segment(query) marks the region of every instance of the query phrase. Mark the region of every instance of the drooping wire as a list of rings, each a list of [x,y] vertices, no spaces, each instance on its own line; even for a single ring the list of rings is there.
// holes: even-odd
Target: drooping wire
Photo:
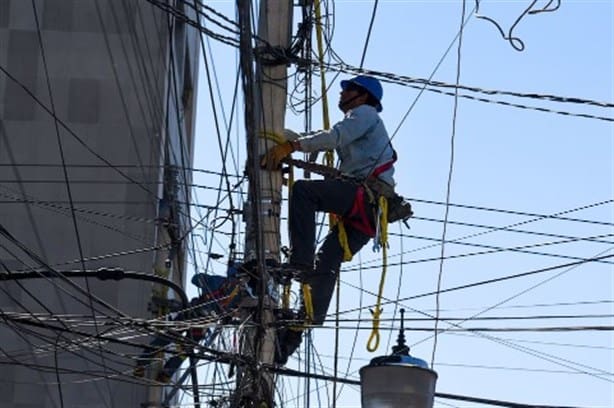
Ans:
[[[506,34],[500,24],[492,18],[478,14],[479,10],[480,0],[475,0],[475,10],[476,18],[486,20],[495,26],[502,38],[509,42],[510,45],[517,51],[523,51],[525,47],[524,43],[520,38],[513,36],[513,31],[525,16],[548,12],[553,12],[559,9],[560,5],[560,0],[556,0],[557,4],[553,7],[550,7],[555,0],[550,0],[545,6],[540,9],[533,9],[534,6],[539,0],[533,0],[529,5],[516,19]]]
[[[54,120],[54,124],[60,159],[63,165],[62,168],[65,182],[66,192],[70,203],[71,215],[75,237],[82,269],[85,270],[84,256],[81,238],[74,207],[73,196],[68,171],[65,165],[66,159],[63,145],[57,120]],[[41,56],[45,74],[48,95],[53,116],[56,117],[56,111],[53,93],[51,88],[51,84],[44,45],[37,11],[36,0],[32,0],[32,6],[34,18],[36,26]],[[92,317],[96,323],[96,319],[89,281],[86,277],[85,282]],[[102,344],[98,342],[101,361],[106,375],[107,366],[103,351]],[[107,381],[105,382],[109,396],[112,395],[110,385]],[[95,331],[98,335],[100,329],[95,322]],[[112,398],[110,398],[111,406],[113,406]],[[107,406],[106,400],[102,403]]]
[[[375,0],[374,3],[370,21],[366,38],[363,50],[359,68],[362,69],[363,67],[370,38],[375,19],[377,8],[379,1],[380,0]]]
[[[142,172],[144,173],[143,162],[138,144],[135,136],[134,127],[132,121],[132,116],[128,110],[128,106],[124,89],[121,84],[117,68],[117,63],[112,52],[105,23],[103,19],[99,4],[99,0],[95,0],[94,4],[101,29],[107,54],[118,94],[125,120],[127,124],[128,130],[136,158]],[[127,69],[133,83],[132,73],[131,69]],[[140,106],[140,99],[137,95],[136,99],[139,106]],[[120,41],[121,47],[124,48],[124,42]],[[141,113],[145,122],[145,118],[142,109]],[[112,15],[115,16],[114,9]],[[112,9],[112,3],[109,3]],[[139,91],[134,93],[138,95]]]
[[[497,283],[505,281],[523,278],[528,276],[537,275],[559,269],[567,268],[571,267],[613,258],[614,254],[592,257],[579,261],[572,262],[545,267],[495,278],[464,284],[440,290],[440,294],[458,291]],[[436,290],[405,297],[394,300],[387,300],[381,303],[383,306],[397,302],[405,302],[412,300],[433,296],[438,293]],[[351,313],[360,309],[352,308],[341,312],[341,314]],[[350,283],[345,281],[341,281],[346,285],[362,290],[362,288],[358,288]],[[367,292],[375,297],[375,292]],[[375,305],[370,305],[365,308],[373,307]]]
[[[173,157],[173,163],[181,163],[180,170],[183,176],[184,183],[183,184],[183,192],[186,201],[189,201],[190,196],[188,184],[191,180],[186,169],[187,164],[186,155],[190,155],[188,151],[190,143],[185,140],[187,136],[183,129],[190,129],[192,124],[186,121],[194,119],[185,117],[185,110],[180,112],[179,107],[184,99],[179,97],[179,88],[177,82],[179,73],[177,71],[177,53],[175,49],[176,38],[173,37],[179,35],[175,25],[179,22],[168,20],[169,41],[169,54],[170,68],[168,73],[169,79],[172,85],[172,90],[167,91],[167,115],[170,114],[170,103],[171,93],[174,97],[173,103],[177,120],[177,133],[179,137],[179,160],[176,153],[169,142],[168,151]],[[189,246],[192,250],[192,258],[196,270],[198,270],[198,259],[195,252],[196,248],[194,240],[194,234],[189,234]],[[186,213],[187,230],[193,230],[191,224],[190,207],[188,205],[182,212]],[[186,82],[190,78],[184,77],[184,82],[183,87],[186,88]],[[188,60],[186,57],[182,64],[187,64]],[[188,72],[188,67],[184,67],[183,72]],[[169,125],[168,116],[167,117],[167,126]],[[183,223],[178,222],[179,226]],[[189,135],[193,138],[195,135]]]
[[[540,352],[508,342],[502,340],[482,333],[486,331],[497,331],[498,329],[472,328],[471,331],[481,337],[529,354],[535,357],[575,370],[575,371],[608,381],[608,380],[599,375],[609,375],[605,371],[574,362],[558,357],[546,353]],[[531,290],[576,268],[582,264],[569,264],[567,269],[539,283],[488,308],[470,317],[462,319],[460,323],[454,323],[450,321],[445,321],[452,326],[452,327],[459,329],[463,328],[460,325],[464,322],[472,320],[474,316],[478,316],[503,304]],[[586,327],[560,328],[547,327],[545,328],[536,328],[532,330],[539,331],[578,330],[611,330],[614,328],[600,327]],[[594,258],[602,257],[604,253],[611,251],[611,248],[596,255]],[[574,366],[582,367],[594,370],[591,372],[577,369]],[[434,336],[434,334],[414,344],[414,346]],[[511,329],[499,329],[505,331],[510,331]],[[429,316],[431,316],[424,312],[419,313]],[[574,365],[573,367],[565,363],[570,363]],[[525,329],[517,329],[515,330],[525,331]],[[437,317],[436,320],[441,320]],[[391,300],[388,302],[395,302]],[[592,374],[598,372],[598,374]]]
[[[205,70],[207,77],[209,99],[211,102],[212,111],[218,144],[220,150],[222,171],[218,186],[218,203],[220,199],[222,183],[225,182],[231,213],[234,208],[234,204],[231,193],[235,189],[231,188],[228,171],[226,167],[226,162],[230,150],[232,158],[232,146],[230,142],[230,138],[232,126],[232,120],[237,102],[237,98],[240,76],[238,71],[235,79],[235,83],[231,110],[230,115],[231,120],[229,125],[223,110],[222,113],[226,128],[226,139],[224,143],[222,142],[220,124],[212,86],[213,79],[218,83],[215,67],[211,53],[211,46],[208,47],[209,54],[207,52],[202,34],[200,37],[200,45],[203,56]],[[235,217],[230,213],[228,218],[232,221],[230,247],[236,247],[236,228]],[[212,249],[214,231],[212,228],[209,249],[210,253]],[[206,262],[205,271],[209,270],[210,257]],[[217,209],[214,214],[214,218],[217,218]],[[235,172],[237,169],[237,165],[235,161]],[[221,95],[217,98],[221,101]]]
[[[437,392],[433,395],[437,398],[449,399],[461,401],[478,403],[488,405],[511,408],[573,408],[571,407],[540,405],[518,403],[507,401],[460,395]],[[336,381],[351,385],[360,386],[360,381],[346,378],[333,378],[330,376],[322,374],[311,374],[307,377],[314,379],[329,381]],[[299,371],[287,368],[271,368],[270,370],[275,373],[291,377],[304,377],[307,375]],[[581,407],[572,407],[575,408],[583,408]]]
[[[440,310],[440,299],[439,292],[441,289],[445,251],[445,247],[449,213],[450,206],[449,205],[450,200],[454,166],[455,150],[456,126],[458,107],[458,88],[456,88],[453,108],[452,125],[452,132],[450,140],[450,156],[448,173],[446,191],[446,201],[441,240],[439,268],[437,280],[435,300],[436,308],[436,314],[434,330],[432,355],[431,358],[431,368],[434,368],[438,336],[438,326]],[[460,84],[461,59],[462,41],[463,37],[466,7],[466,1],[463,0],[462,5],[461,20],[458,39],[456,73],[456,83]]]
[[[582,220],[574,218],[562,217],[563,215],[612,203],[614,200],[610,199],[570,209],[557,212],[550,215],[518,212],[507,210],[499,210],[489,209],[485,207],[470,206],[455,204],[453,205],[462,208],[485,210],[488,211],[492,210],[496,212],[507,213],[531,217],[531,219],[511,224],[501,227],[492,227],[491,229],[477,233],[470,234],[457,238],[448,242],[458,242],[467,239],[487,234],[498,231],[505,231],[511,228],[547,219],[552,219],[579,222],[585,222],[590,224],[594,224],[608,226],[614,226],[612,223],[587,220]],[[437,246],[437,244],[430,245],[413,249],[407,252],[417,252]],[[445,203],[431,201],[428,203],[443,204]],[[574,238],[578,240],[582,240],[582,238],[576,237],[570,237],[570,239]]]
[[[383,81],[419,90],[419,96],[425,91],[437,93],[453,97],[456,93],[436,88],[438,87],[447,88],[454,88],[456,86],[435,81],[411,78],[398,75],[365,69],[360,69],[344,64],[339,65],[327,65],[326,68],[331,71],[348,73],[356,75],[363,74],[376,77]],[[601,107],[605,108],[614,107],[613,103],[592,100],[583,98],[531,93],[519,93],[507,91],[493,90],[486,90],[474,87],[459,86],[459,88],[474,92],[483,93],[489,95],[502,95],[564,103],[570,103]],[[599,115],[566,111],[505,101],[467,94],[459,94],[457,97],[485,103],[490,103],[503,106],[573,117],[591,119],[609,122],[614,122],[614,117],[603,116]],[[400,125],[398,126],[394,134],[398,132]],[[405,115],[400,124],[406,119]]]
[[[443,259],[447,260],[465,258],[478,255],[482,255],[505,252],[519,253],[547,257],[570,260],[586,260],[587,258],[579,256],[533,251],[528,249],[565,244],[584,241],[592,241],[606,237],[613,237],[614,234],[600,234],[600,235],[585,237],[575,237],[558,241],[553,241],[541,242],[510,247],[502,247],[484,244],[465,242],[458,242],[457,240],[445,241],[445,243],[478,248],[483,248],[484,250],[475,252],[471,252],[445,256]],[[403,234],[398,236],[436,242],[433,246],[440,246],[442,241],[440,237],[436,238],[412,234]],[[441,256],[436,257],[417,259],[407,262],[412,264],[436,261],[441,261]],[[597,261],[600,263],[614,265],[612,261]],[[605,244],[613,244],[614,242],[608,241],[604,241]]]

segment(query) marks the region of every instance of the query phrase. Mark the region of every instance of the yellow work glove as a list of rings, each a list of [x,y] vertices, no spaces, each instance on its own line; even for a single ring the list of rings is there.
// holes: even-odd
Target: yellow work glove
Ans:
[[[282,160],[291,154],[294,150],[292,143],[288,141],[273,147],[264,155],[261,160],[261,167],[266,169],[270,171],[275,170],[279,168]]]

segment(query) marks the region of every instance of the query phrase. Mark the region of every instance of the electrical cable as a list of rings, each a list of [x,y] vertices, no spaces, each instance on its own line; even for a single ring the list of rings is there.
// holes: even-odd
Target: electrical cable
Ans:
[[[126,45],[122,40],[120,45],[128,71],[130,81],[133,85],[140,114],[143,119],[143,123],[162,123],[162,107],[155,104],[161,99],[152,95],[160,82],[150,78],[147,68],[157,66],[153,60],[147,44],[144,48],[147,48],[149,60],[146,61],[139,43],[136,20],[139,19],[139,26],[145,33],[145,28],[141,18],[141,14],[137,8],[136,4],[126,2],[126,0],[122,0],[122,4],[125,18],[128,23],[122,27],[127,29],[130,37],[131,53],[128,53]],[[153,132],[150,136],[152,152],[154,157],[160,157],[162,154],[159,141],[155,140]],[[120,22],[113,3],[108,4],[117,27],[120,27]],[[138,84],[134,74],[131,62],[135,58],[136,69],[139,81]],[[145,102],[149,115],[148,119],[143,106]],[[147,35],[143,34],[143,40],[147,43]],[[152,20],[155,26],[156,24],[155,16]],[[145,169],[145,165],[140,165],[141,169]],[[141,97],[145,99],[144,103],[141,101]]]
[[[553,219],[571,221],[580,221],[577,219],[562,217],[560,216],[562,215],[586,209],[593,208],[614,202],[614,200],[607,200],[558,212],[553,214],[547,215],[540,214],[520,213],[503,210],[497,210],[497,212],[508,213],[514,213],[520,215],[532,216],[534,218],[501,227],[495,227],[491,230],[481,232],[467,235],[450,241],[448,242],[457,242],[462,240],[479,236],[492,232],[503,230],[530,223],[547,219]],[[614,224],[607,222],[603,222],[587,220],[583,220],[583,222],[600,225],[613,226]],[[431,248],[438,245],[434,244],[414,249],[407,252],[416,252]],[[458,204],[454,204],[454,206],[467,208],[471,208],[471,206],[459,206]]]
[[[228,174],[226,167],[226,160],[230,143],[230,127],[226,123],[227,133],[226,144],[222,143],[219,121],[213,93],[212,83],[212,79],[209,60],[213,58],[208,57],[206,51],[203,37],[200,35],[200,45],[203,56],[205,69],[206,70],[209,95],[211,103],[218,144],[220,150],[222,169],[220,180],[219,180],[217,201],[220,201],[221,188],[223,180],[226,182],[226,188],[231,210],[234,208],[231,192],[232,191]],[[235,81],[232,104],[231,117],[236,105],[237,99],[237,94],[240,76],[237,74]],[[233,223],[231,243],[234,239],[234,234],[235,228],[234,221],[234,217],[229,216]],[[211,60],[211,67],[215,76],[215,67]],[[209,265],[209,259],[204,269],[208,271]],[[217,208],[214,213],[214,217],[217,218]],[[213,243],[213,236],[211,236],[210,242]],[[209,253],[213,249],[209,246]],[[237,169],[235,162],[235,170]],[[211,230],[211,235],[214,233]]]
[[[35,102],[53,118],[56,125],[60,125],[64,129],[89,152],[123,177],[139,187],[148,193],[152,196],[157,198],[157,195],[143,184],[134,179],[120,169],[116,167],[106,159],[96,152],[90,147],[71,129],[59,118],[55,114],[52,109],[49,108],[44,104],[24,85],[7,71],[0,64],[0,70],[10,79],[22,88]],[[196,222],[195,227],[202,223],[202,218]]]
[[[403,235],[399,235],[402,237],[403,237]],[[403,263],[404,262],[400,263],[403,264]],[[402,251],[402,253],[403,253],[403,252]]]
[[[362,69],[366,55],[367,50],[371,34],[375,19],[377,8],[379,1],[380,0],[375,0],[373,6],[373,8],[370,21],[366,38],[365,43],[363,49],[362,55],[359,68]]]
[[[484,248],[487,250],[464,253],[453,255],[449,255],[443,258],[446,260],[464,258],[473,256],[499,253],[504,252],[511,252],[518,253],[563,259],[574,260],[585,260],[588,258],[568,255],[533,251],[527,249],[534,248],[572,243],[581,241],[614,236],[614,234],[603,234],[601,235],[583,238],[578,237],[556,241],[529,244],[513,247],[500,247],[489,245],[474,243],[454,241],[446,241],[446,244],[452,244],[465,246],[469,246],[477,248]],[[415,235],[413,234],[407,234],[402,236],[422,240],[432,241],[441,243],[441,239]],[[411,264],[427,262],[438,261],[442,259],[441,257],[432,257],[413,260],[406,262]],[[609,260],[598,261],[598,263],[613,264],[614,262]],[[611,246],[614,242],[609,242]]]
[[[495,228],[499,231],[506,232],[510,232],[532,236],[564,239],[595,243],[608,244],[612,244],[613,242],[596,238],[586,237],[576,237],[568,235],[558,234],[536,231],[511,228],[501,227],[503,228]],[[483,224],[471,223],[469,222],[455,221],[447,220],[448,224],[458,226],[492,230],[495,227]],[[413,221],[421,221],[439,223],[444,222],[438,219],[425,217],[412,216]],[[404,236],[401,231],[397,236]]]
[[[437,346],[438,334],[438,329],[440,302],[439,292],[441,288],[442,281],[446,239],[449,214],[452,182],[454,166],[455,152],[456,127],[458,107],[458,88],[455,88],[455,93],[452,120],[452,132],[450,140],[450,156],[448,174],[446,186],[446,201],[443,223],[443,228],[441,237],[440,254],[439,268],[437,280],[435,300],[436,308],[436,314],[431,361],[431,368],[435,363],[435,358]],[[460,84],[461,58],[461,54],[466,8],[466,1],[463,0],[462,5],[461,20],[458,38],[456,73],[456,84]]]
[[[439,291],[440,294],[482,286],[525,277],[544,273],[559,269],[560,269],[583,265],[588,263],[611,258],[614,257],[614,254],[604,255],[588,258],[584,260],[562,264],[546,267],[504,276],[451,287],[443,290]],[[389,300],[382,302],[382,306],[396,302],[402,302],[435,295],[438,292],[432,291],[397,299],[396,301]],[[359,309],[353,308],[340,313],[344,314],[357,311]],[[347,285],[362,290],[347,282],[343,281],[342,282]],[[374,296],[374,293],[369,293]],[[374,307],[371,305],[367,307]]]
[[[136,158],[137,164],[140,168],[144,177],[143,161],[135,135],[134,126],[131,119],[131,115],[128,110],[128,106],[118,72],[117,63],[113,55],[110,44],[106,27],[102,15],[99,4],[99,0],[95,0],[94,5],[103,36],[105,46],[116,88],[119,98],[124,116],[124,119],[127,124],[128,130],[134,151]],[[132,71],[128,67],[127,71],[133,84],[134,80],[132,76]],[[140,106],[139,92],[135,92],[137,103]],[[110,3],[111,7],[110,8],[114,17],[115,15],[112,3]],[[121,48],[124,48],[124,42],[120,41]],[[141,109],[142,119],[145,121],[144,115]]]
[[[75,237],[82,269],[85,269],[84,255],[81,238],[74,209],[73,196],[67,169],[65,166],[66,160],[64,149],[57,120],[54,120],[54,124],[60,159],[63,164],[63,173],[65,181],[66,192],[70,203],[71,213]],[[36,1],[32,0],[32,8],[36,27],[40,50],[45,76],[47,89],[51,109],[54,119],[56,116],[56,111],[47,62],[37,10]],[[85,283],[89,305],[92,313],[92,317],[95,319],[94,307],[89,282],[86,278]],[[105,372],[107,369],[107,365],[101,344],[99,343],[100,358]],[[107,390],[111,396],[111,389],[108,382],[106,382]],[[97,323],[95,329],[96,333],[100,332]],[[111,406],[113,406],[112,399],[111,400]],[[103,401],[106,407],[106,401]],[[55,374],[59,377],[59,373]]]
[[[193,144],[185,141],[186,136],[185,132],[192,123],[186,123],[185,111],[187,108],[182,104],[183,112],[179,111],[180,102],[177,78],[180,74],[177,72],[176,59],[177,56],[174,44],[176,40],[175,36],[179,30],[169,22],[169,52],[170,68],[168,73],[172,87],[174,98],[175,115],[178,119],[177,124],[177,132],[179,136],[179,148],[180,160],[176,158],[177,153],[173,150],[172,146],[169,142],[168,151],[173,155],[174,163],[181,163],[180,169],[184,182],[178,188],[183,187],[184,193],[184,199],[186,203],[190,201],[190,193],[188,185],[191,181],[191,178],[186,171],[186,158],[188,146]],[[194,234],[189,234],[190,241],[187,245],[192,248],[192,257],[195,269],[198,270],[198,259],[195,251]],[[186,217],[187,227],[186,229],[190,231],[193,229],[191,225],[191,216]],[[180,212],[190,214],[190,207],[186,204],[186,208]],[[170,101],[171,92],[167,92],[167,105]],[[184,77],[184,82],[183,86],[185,91],[188,78]],[[183,66],[183,73],[188,72],[189,67]],[[179,218],[176,222],[179,229],[182,225]],[[185,271],[180,270],[179,273],[185,276]],[[188,63],[188,59],[184,58],[184,65]],[[181,102],[184,103],[183,92]],[[167,113],[171,109],[167,106]],[[175,20],[174,25],[178,24]],[[190,134],[192,138],[195,136]]]
[[[435,392],[435,397],[439,398],[456,400],[479,403],[489,405],[513,408],[573,408],[571,407],[565,407],[557,406],[557,407],[542,405],[533,405],[517,403],[507,401],[487,399],[482,398]],[[316,374],[311,374],[309,378],[327,381],[336,381],[352,385],[360,386],[360,381],[343,378],[332,378],[331,376]],[[282,375],[296,377],[303,377],[305,373],[287,368],[269,367],[272,372]],[[576,408],[580,407],[572,407]]]

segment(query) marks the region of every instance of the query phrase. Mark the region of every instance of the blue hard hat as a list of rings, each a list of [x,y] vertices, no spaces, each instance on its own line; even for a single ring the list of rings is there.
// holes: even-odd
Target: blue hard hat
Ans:
[[[358,86],[364,89],[375,98],[378,102],[376,108],[377,112],[381,112],[383,108],[382,109],[381,101],[383,97],[383,89],[379,80],[373,77],[360,75],[348,80],[341,80],[341,87],[344,91],[349,84],[353,84]]]

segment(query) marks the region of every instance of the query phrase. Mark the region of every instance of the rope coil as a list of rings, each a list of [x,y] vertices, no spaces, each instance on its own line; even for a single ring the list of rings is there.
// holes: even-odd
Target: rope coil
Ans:
[[[380,317],[383,310],[381,307],[381,303],[387,269],[387,249],[388,245],[387,238],[388,233],[387,229],[388,225],[387,221],[388,215],[388,203],[386,197],[380,195],[378,202],[378,218],[376,221],[376,231],[377,231],[374,244],[374,250],[379,250],[380,246],[382,249],[382,264],[383,266],[379,286],[375,309],[371,311],[373,318],[373,326],[372,331],[367,343],[367,350],[370,352],[374,352],[379,346],[380,336],[379,331]]]

